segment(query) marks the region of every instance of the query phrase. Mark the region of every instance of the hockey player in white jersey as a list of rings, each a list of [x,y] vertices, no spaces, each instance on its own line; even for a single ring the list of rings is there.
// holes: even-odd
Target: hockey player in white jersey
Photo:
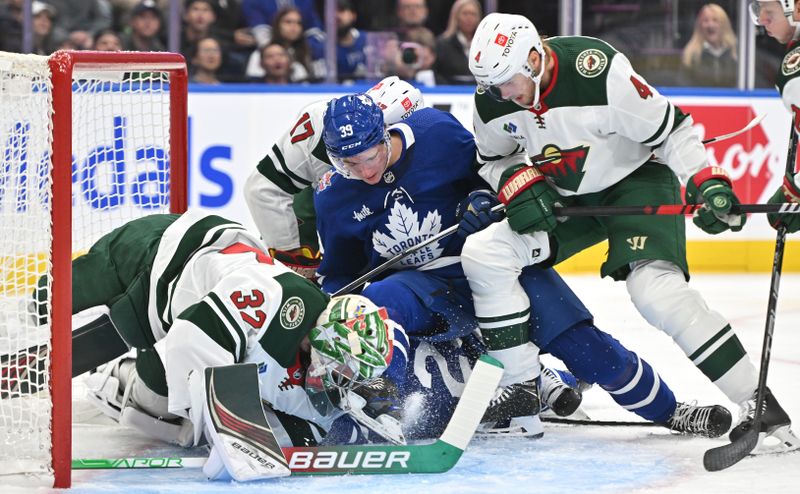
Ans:
[[[599,39],[584,37],[556,37],[543,42],[532,23],[522,15],[490,14],[480,23],[470,49],[469,66],[479,85],[475,98],[474,125],[481,176],[497,189],[499,199],[506,204],[507,219],[469,237],[462,253],[462,264],[472,287],[478,319],[509,323],[530,307],[518,279],[520,270],[532,264],[553,265],[606,238],[610,247],[601,274],[626,283],[632,302],[648,322],[670,335],[691,361],[735,403],[746,407],[757,385],[757,372],[728,322],[718,313],[708,308],[700,295],[688,286],[684,219],[680,216],[577,218],[560,221],[553,214],[554,204],[591,206],[680,203],[680,183],[686,183],[688,203],[706,203],[694,218],[695,225],[710,233],[741,229],[747,217],[728,213],[738,201],[725,170],[708,166],[702,141],[692,132],[692,119],[667,100],[634,71],[626,57]],[[771,406],[779,407],[772,397]]]
[[[252,217],[271,255],[305,277],[313,278],[320,261],[318,249],[312,191],[323,174],[332,167],[321,139],[323,115],[328,101],[320,101],[311,104],[301,110],[291,129],[279,138],[245,182],[245,198]],[[384,79],[367,91],[383,111],[387,122],[392,124],[402,120],[425,104],[420,90],[394,76]]]
[[[86,254],[73,260],[73,313],[95,306],[108,305],[113,326],[129,347],[136,349],[136,360],[126,359],[88,377],[88,387],[100,405],[123,424],[133,426],[154,437],[187,446],[199,444],[202,436],[214,445],[204,471],[212,478],[230,476],[241,481],[290,473],[284,463],[261,465],[242,452],[225,447],[215,426],[219,411],[211,405],[218,394],[210,390],[205,369],[218,369],[235,364],[255,363],[258,375],[254,389],[239,390],[255,400],[258,409],[262,399],[268,406],[268,412],[293,425],[284,427],[293,445],[305,446],[321,438],[346,407],[356,420],[380,425],[396,438],[400,427],[374,395],[383,390],[357,385],[379,377],[391,364],[405,370],[405,351],[393,350],[395,340],[407,345],[403,329],[388,319],[385,311],[356,296],[330,298],[314,284],[271,258],[259,238],[235,222],[193,210],[181,215],[152,215],[129,222],[98,240]],[[335,384],[334,376],[349,376],[343,387],[327,391],[341,391],[338,401],[329,399],[330,393],[308,393],[307,375],[328,385]],[[230,379],[219,386],[232,389],[240,384]],[[45,300],[46,281],[37,291],[38,298]],[[235,404],[225,410],[236,418]],[[364,408],[348,406],[358,401]],[[352,392],[364,400],[352,399]]]

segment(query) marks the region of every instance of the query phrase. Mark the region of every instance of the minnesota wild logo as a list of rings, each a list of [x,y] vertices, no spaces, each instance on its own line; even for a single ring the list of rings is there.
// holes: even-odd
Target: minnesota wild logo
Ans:
[[[605,68],[608,62],[606,54],[599,50],[591,48],[593,49],[587,49],[578,54],[576,61],[576,68],[584,77],[591,78],[598,76]]]
[[[797,47],[786,54],[782,62],[781,67],[781,71],[784,76],[792,75],[800,70],[800,47]]]
[[[581,146],[569,149],[561,149],[552,144],[548,144],[543,147],[542,153],[531,158],[534,163],[544,161],[546,162],[536,167],[549,178],[557,186],[562,189],[577,192],[580,185],[583,179],[585,172],[583,171],[589,150],[589,146]]]
[[[441,216],[438,210],[429,211],[421,223],[418,214],[409,207],[398,201],[392,206],[386,227],[388,234],[376,230],[372,235],[373,247],[382,257],[389,259],[409,248],[439,233],[441,229]],[[437,241],[402,259],[399,264],[405,267],[411,267],[424,264],[439,257],[444,252]]]

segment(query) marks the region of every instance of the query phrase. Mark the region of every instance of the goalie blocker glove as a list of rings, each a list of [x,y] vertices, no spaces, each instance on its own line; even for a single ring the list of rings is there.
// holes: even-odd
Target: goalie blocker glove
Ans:
[[[800,203],[800,175],[795,175],[787,173],[781,186],[776,191],[768,201],[771,204],[778,204],[786,202],[795,203]],[[800,230],[800,214],[776,213],[766,215],[769,222],[776,229],[782,225],[786,227],[788,233],[793,233]]]
[[[543,174],[533,166],[519,165],[506,170],[503,174],[500,181],[501,185],[498,198],[506,207],[506,214],[511,228],[518,233],[529,233],[537,231],[549,232],[555,229],[557,221],[552,208],[557,204],[558,194],[551,188]]]
[[[722,167],[712,166],[701,170],[691,177],[686,186],[686,203],[691,204],[705,203],[705,207],[699,209],[694,213],[693,222],[704,231],[711,234],[717,234],[729,229],[736,232],[741,230],[747,219],[746,214],[730,214],[731,207],[740,203],[732,188],[732,182],[726,171]]]
[[[320,265],[321,259],[321,254],[307,246],[301,246],[301,247],[287,251],[269,248],[269,253],[271,257],[279,261],[284,265],[304,277],[312,281],[316,280],[316,272]]]

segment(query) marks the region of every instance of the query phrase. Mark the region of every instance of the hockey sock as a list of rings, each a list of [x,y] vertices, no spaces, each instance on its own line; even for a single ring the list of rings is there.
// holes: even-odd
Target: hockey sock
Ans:
[[[554,339],[544,350],[561,359],[578,379],[591,383],[596,383],[610,393],[615,402],[624,408],[648,420],[655,422],[666,422],[672,415],[677,404],[673,392],[648,363],[626,348],[617,340],[589,323],[583,322],[569,329]]]

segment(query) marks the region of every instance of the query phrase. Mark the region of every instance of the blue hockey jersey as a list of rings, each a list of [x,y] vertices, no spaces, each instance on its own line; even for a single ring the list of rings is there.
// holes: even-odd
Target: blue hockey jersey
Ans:
[[[423,241],[456,223],[456,208],[471,190],[487,186],[473,169],[475,146],[473,136],[450,114],[433,108],[425,108],[417,111],[404,121],[391,127],[390,132],[400,136],[403,147],[399,160],[387,169],[380,183],[372,185],[331,172],[321,180],[315,192],[315,208],[317,212],[317,226],[324,254],[319,270],[324,290],[331,293],[411,246]],[[396,265],[395,269],[433,269],[456,264],[463,244],[463,237],[451,235],[410,255]]]

